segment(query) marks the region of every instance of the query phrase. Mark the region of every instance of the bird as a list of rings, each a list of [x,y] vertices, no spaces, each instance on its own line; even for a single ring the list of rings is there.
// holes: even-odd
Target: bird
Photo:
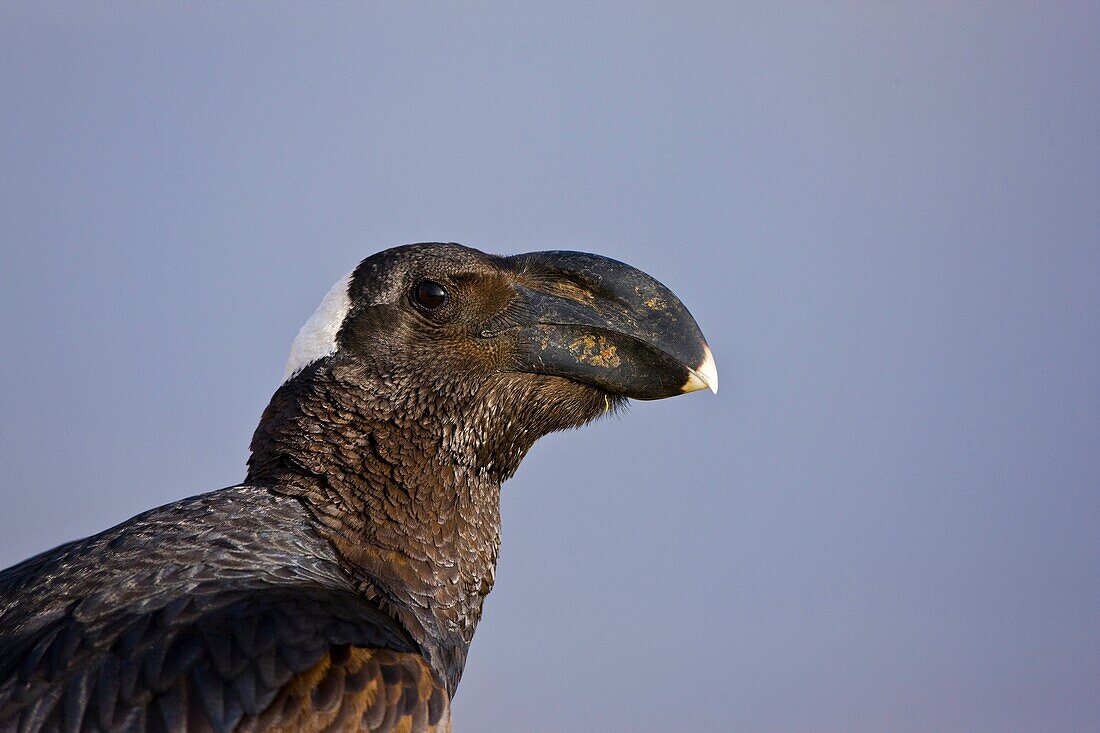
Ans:
[[[252,437],[245,481],[151,509],[99,534],[59,546],[0,572],[0,731],[185,731],[192,732],[389,731],[451,731],[450,708],[494,574],[500,545],[500,489],[538,438],[554,431],[578,428],[634,399],[654,400],[719,386],[713,355],[694,318],[673,292],[652,277],[620,261],[584,252],[549,250],[502,257],[453,243],[419,243],[386,249],[368,257],[334,285],[294,339],[284,375]]]

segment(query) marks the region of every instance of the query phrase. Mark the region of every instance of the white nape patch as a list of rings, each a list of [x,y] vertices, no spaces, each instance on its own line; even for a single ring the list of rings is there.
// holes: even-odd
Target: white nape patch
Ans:
[[[336,282],[328,292],[314,313],[300,329],[291,346],[290,353],[284,372],[284,383],[315,361],[334,353],[337,348],[336,337],[351,306],[349,289],[354,270]]]

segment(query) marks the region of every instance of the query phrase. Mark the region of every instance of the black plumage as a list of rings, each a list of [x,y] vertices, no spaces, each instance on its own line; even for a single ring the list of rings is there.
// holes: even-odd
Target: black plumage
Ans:
[[[583,425],[626,397],[657,398],[716,384],[711,356],[691,316],[665,287],[631,267],[591,255],[547,252],[502,259],[452,244],[397,247],[367,259],[330,295],[295,343],[287,381],[277,390],[255,433],[246,483],[155,508],[90,538],[66,544],[0,572],[0,731],[170,730],[174,731],[449,730],[449,707],[493,576],[499,544],[499,490],[535,439],[551,431]]]

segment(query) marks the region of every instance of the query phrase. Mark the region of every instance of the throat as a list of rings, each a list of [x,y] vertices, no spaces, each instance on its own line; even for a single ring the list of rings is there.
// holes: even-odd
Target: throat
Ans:
[[[452,689],[457,684],[487,596],[493,587],[500,542],[499,485],[484,475],[474,475],[451,466],[435,465],[433,475],[446,475],[450,481],[440,484],[424,482],[415,472],[399,470],[381,480],[363,482],[345,479],[340,487],[329,485],[326,498],[317,503],[322,530],[345,562],[360,593],[377,602],[404,625]],[[349,514],[344,508],[354,502],[355,510]]]

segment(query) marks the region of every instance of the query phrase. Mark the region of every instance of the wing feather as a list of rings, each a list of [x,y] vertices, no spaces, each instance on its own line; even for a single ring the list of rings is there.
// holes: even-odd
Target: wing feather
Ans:
[[[70,612],[17,641],[13,657],[0,662],[0,731],[68,732],[106,730],[280,733],[294,731],[443,731],[449,729],[448,699],[445,689],[407,635],[393,621],[353,593],[323,589],[292,588],[218,593],[184,599],[138,613],[130,611],[89,624]]]

